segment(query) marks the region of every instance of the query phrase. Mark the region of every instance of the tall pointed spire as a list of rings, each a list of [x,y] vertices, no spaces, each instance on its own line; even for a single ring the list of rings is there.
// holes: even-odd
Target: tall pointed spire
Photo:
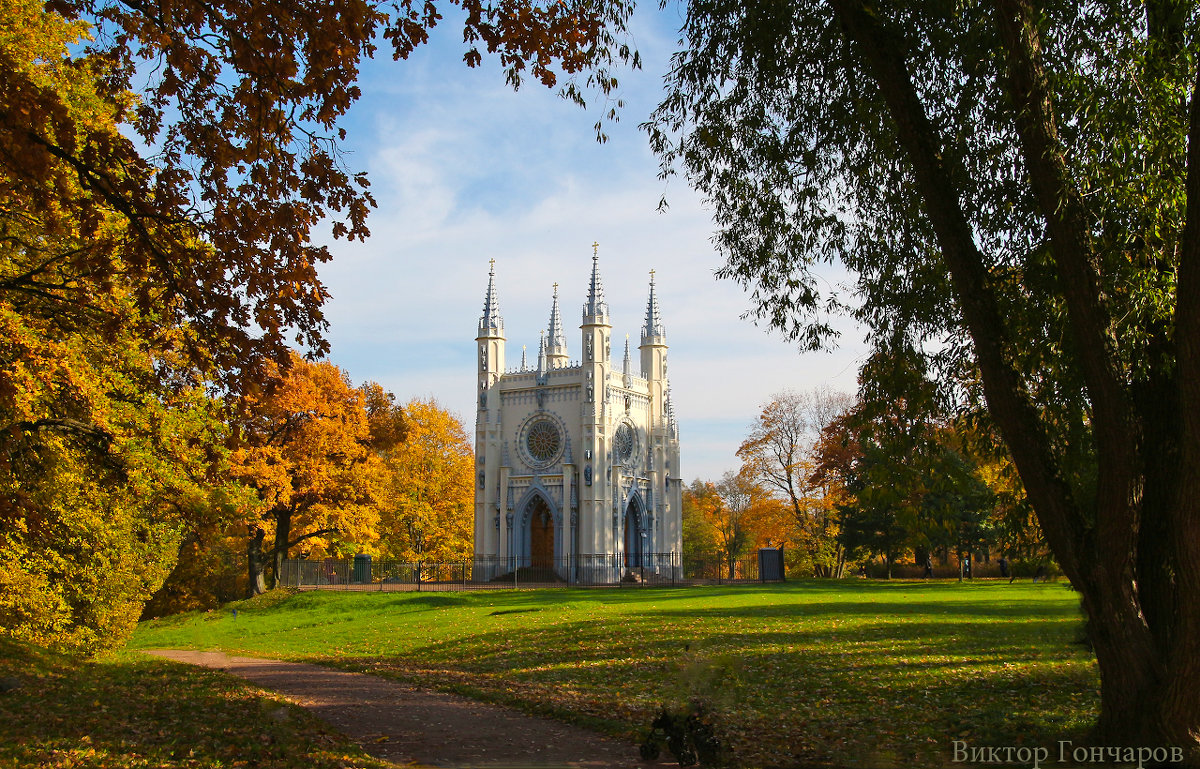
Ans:
[[[527,354],[526,346],[522,345],[521,371],[528,371]]]
[[[629,336],[626,334],[623,365],[623,375],[628,380],[632,375],[632,365],[630,353]]]
[[[560,318],[558,295],[558,284],[554,283],[552,307],[547,338],[547,345],[546,354],[550,368],[560,368],[568,365],[569,359],[567,352],[566,341]]]
[[[495,284],[495,259],[490,260],[489,282],[479,326],[480,336],[503,336],[503,320],[501,316]]]
[[[593,266],[587,301],[584,306],[583,313],[585,324],[590,318],[597,320],[608,318],[608,310],[598,269],[598,242],[593,242]]]
[[[654,337],[665,338],[665,331],[661,319],[655,289],[655,270],[650,270],[650,287],[645,324],[642,330],[642,342]]]
[[[540,333],[538,357],[536,370],[538,377],[543,377],[547,371],[546,344],[546,335],[544,329]]]

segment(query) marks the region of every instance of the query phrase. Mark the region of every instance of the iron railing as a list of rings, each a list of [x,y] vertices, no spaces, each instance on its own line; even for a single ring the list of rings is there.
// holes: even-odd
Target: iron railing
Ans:
[[[755,557],[738,559],[732,562],[724,560],[684,559],[677,553],[652,553],[639,555],[611,554],[580,554],[549,559],[544,558],[484,556],[457,562],[414,562],[369,558],[361,555],[352,559],[298,560],[283,561],[279,582],[282,586],[301,589],[405,591],[439,591],[558,587],[652,587],[756,582],[760,581],[759,560]]]

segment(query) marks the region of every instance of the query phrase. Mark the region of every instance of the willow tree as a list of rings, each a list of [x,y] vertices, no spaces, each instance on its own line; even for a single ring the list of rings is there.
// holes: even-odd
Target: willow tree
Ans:
[[[1200,733],[1200,108],[1196,6],[1183,1],[935,0],[901,3],[872,0],[699,0],[689,3],[681,47],[667,79],[667,95],[647,126],[666,173],[682,171],[714,206],[724,274],[751,289],[758,315],[812,348],[831,342],[828,314],[844,305],[819,276],[823,265],[839,261],[855,275],[856,312],[879,347],[922,342],[964,403],[982,402],[1012,455],[1048,541],[1083,601],[1102,679],[1100,737],[1113,744],[1181,744],[1196,752]]]

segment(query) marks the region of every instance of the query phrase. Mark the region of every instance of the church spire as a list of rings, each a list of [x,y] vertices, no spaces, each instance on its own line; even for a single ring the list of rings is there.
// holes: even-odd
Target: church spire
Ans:
[[[527,355],[526,346],[522,345],[521,371],[528,371]]]
[[[552,307],[547,338],[547,345],[546,354],[550,368],[559,368],[567,366],[569,359],[567,353],[566,340],[560,318],[558,294],[558,284],[554,283]]]
[[[539,379],[545,376],[547,369],[546,344],[546,335],[544,329],[540,333],[538,355],[536,373]]]
[[[583,313],[585,324],[589,318],[597,320],[607,320],[608,314],[608,307],[604,297],[603,289],[598,269],[598,242],[593,242],[593,266],[587,301],[584,307]]]
[[[495,258],[490,260],[489,282],[479,326],[479,333],[481,337],[489,336],[503,336],[503,320],[500,314],[498,299],[495,284]]]
[[[629,336],[626,334],[623,365],[623,374],[625,378],[627,388],[629,385],[629,380],[632,375],[632,367],[629,343]]]
[[[653,337],[665,338],[665,331],[661,319],[655,289],[655,271],[651,269],[649,295],[645,323],[642,330],[642,343]]]

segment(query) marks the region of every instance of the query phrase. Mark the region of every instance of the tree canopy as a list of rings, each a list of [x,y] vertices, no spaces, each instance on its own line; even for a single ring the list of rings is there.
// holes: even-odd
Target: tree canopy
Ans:
[[[0,163],[9,193],[21,202],[4,219],[11,229],[22,215],[36,219],[47,233],[68,228],[93,245],[80,249],[24,237],[22,242],[39,255],[36,269],[12,276],[8,290],[45,291],[46,284],[70,283],[75,304],[88,308],[119,283],[129,283],[136,308],[190,330],[176,341],[194,363],[216,371],[227,386],[239,387],[260,374],[258,367],[267,356],[286,366],[289,336],[316,354],[327,352],[321,308],[327,294],[315,270],[331,253],[312,236],[327,220],[335,238],[366,238],[366,217],[373,204],[365,175],[345,167],[341,120],[359,96],[359,65],[385,39],[399,61],[425,42],[442,17],[434,2],[341,0],[316,5],[288,0],[265,2],[126,2],[122,0],[53,0],[45,5],[6,0],[4,25],[10,35],[35,37],[37,48],[7,49],[0,61],[5,103],[0,118]],[[631,3],[450,0],[463,10],[464,63],[478,67],[486,54],[495,54],[514,88],[530,77],[581,102],[590,89],[607,95],[617,84],[609,67],[616,61],[636,62],[636,54],[619,40]],[[88,90],[87,99],[53,86],[46,73],[57,73]],[[119,237],[103,232],[104,221],[120,221]],[[72,47],[65,46],[57,28],[69,30]],[[107,113],[104,121],[87,118],[97,108]]]
[[[311,363],[297,357],[290,366],[265,385],[262,397],[242,399],[243,413],[235,422],[237,448],[231,454],[231,476],[256,491],[257,502],[244,510],[249,533],[250,592],[259,593],[266,587],[274,587],[289,552],[301,544],[312,555],[348,556],[362,550],[378,538],[379,452],[392,449],[398,436],[389,419],[383,420],[378,410],[373,421],[366,405],[369,398],[378,398],[378,386],[354,389],[344,371],[328,362]]]
[[[827,314],[848,304],[818,279],[822,264],[841,262],[854,273],[855,311],[880,349],[913,347],[929,357],[948,398],[966,409],[981,403],[1002,437],[1060,565],[1081,594],[1103,679],[1101,733],[1106,739],[1148,744],[1169,741],[1196,749],[1200,725],[1200,342],[1200,28],[1196,3],[1172,0],[1061,2],[1020,1],[895,3],[858,0],[803,2],[701,0],[689,4],[681,51],[674,56],[665,98],[647,126],[666,173],[683,172],[713,205],[726,276],[752,289],[758,315],[813,348],[831,341]]]
[[[89,157],[122,140],[116,120],[131,97],[103,92],[103,62],[65,58],[86,27],[44,12],[40,3],[6,0],[0,4],[0,72],[8,102],[0,114],[0,410],[0,627],[15,637],[73,650],[96,651],[119,643],[137,622],[142,606],[170,571],[186,519],[227,507],[236,495],[219,473],[226,461],[224,407],[207,392],[209,384],[178,352],[187,332],[171,322],[171,301],[150,307],[140,304],[137,268],[128,263],[121,247],[130,237],[130,223],[111,211],[89,208],[86,185],[54,156],[25,148],[15,131],[56,130],[58,141]],[[102,253],[112,271],[93,274],[80,265]],[[32,176],[13,172],[18,165]]]
[[[433,400],[414,400],[405,405],[403,410],[408,428],[405,440],[381,452],[380,507],[380,548],[385,557],[411,561],[462,561],[471,557],[474,519],[474,456],[469,437],[460,420]]]
[[[291,341],[316,357],[328,351],[317,266],[331,257],[317,230],[327,225],[335,238],[364,239],[371,200],[367,179],[345,165],[343,120],[358,96],[358,66],[385,40],[397,60],[424,44],[442,17],[435,2],[184,2],[116,0],[0,0],[0,487],[0,630],[19,637],[91,651],[119,642],[182,551],[194,553],[224,539],[224,525],[256,507],[234,477],[255,484],[269,510],[293,510],[321,521],[334,466],[289,455],[255,429],[295,404],[273,402],[273,386],[294,363]],[[581,103],[591,91],[608,95],[616,85],[612,64],[638,60],[621,38],[631,3],[447,0],[462,10],[465,65],[476,66],[494,55],[514,88],[531,78]],[[325,460],[343,450],[346,468],[358,468],[362,445],[403,438],[402,422],[370,392],[358,394],[345,434],[309,448]],[[277,515],[266,526],[283,539],[267,549],[276,556],[294,542]],[[230,468],[231,417],[244,440]],[[182,589],[173,606],[197,600]],[[296,487],[321,499],[292,499]]]
[[[842,411],[850,407],[852,400],[844,394],[824,388],[805,392],[785,391],[776,394],[764,405],[749,434],[736,452],[743,462],[744,472],[750,473],[782,498],[790,508],[789,543],[804,554],[805,566],[820,576],[840,576],[845,554],[838,544],[832,488],[822,482],[813,480],[816,469],[815,448],[821,431]]]

